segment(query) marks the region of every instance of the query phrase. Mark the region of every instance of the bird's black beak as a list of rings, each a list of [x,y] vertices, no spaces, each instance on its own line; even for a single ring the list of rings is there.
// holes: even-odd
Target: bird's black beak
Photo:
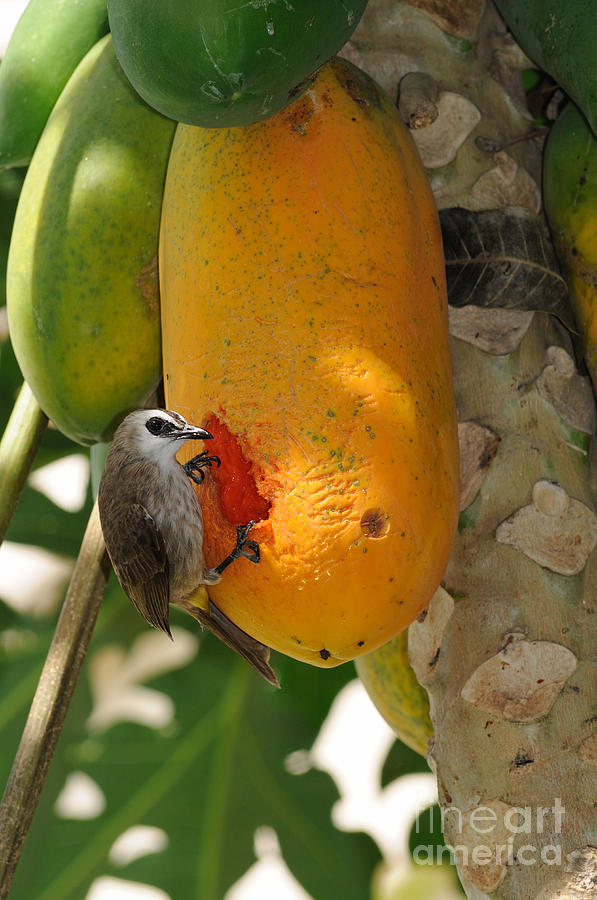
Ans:
[[[213,439],[213,435],[205,429],[200,427],[188,424],[184,427],[182,431],[176,435],[176,439],[183,440],[202,440]]]

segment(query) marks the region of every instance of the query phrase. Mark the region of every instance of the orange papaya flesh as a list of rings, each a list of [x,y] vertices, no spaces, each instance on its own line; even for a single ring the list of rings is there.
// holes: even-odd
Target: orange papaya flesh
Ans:
[[[160,241],[160,276],[166,401],[189,420],[215,429],[208,451],[222,457],[222,468],[212,467],[197,490],[204,511],[206,561],[217,566],[234,544],[238,519],[257,520],[250,535],[261,544],[259,565],[242,558],[229,567],[209,595],[242,629],[281,652],[317,665],[333,666],[380,646],[409,624],[428,603],[442,576],[455,532],[458,500],[457,432],[449,352],[444,264],[436,206],[413,142],[390,101],[367,75],[338,58],[325,65],[302,97],[276,117],[244,128],[210,130],[179,124],[171,153],[163,202]],[[184,460],[197,450],[189,447],[180,453]]]
[[[225,520],[233,524],[240,525],[267,519],[271,505],[267,499],[260,495],[255,480],[251,472],[251,462],[244,458],[240,444],[221,419],[212,416],[207,422],[207,429],[215,440],[221,464],[213,470],[213,477],[219,489],[219,500]]]

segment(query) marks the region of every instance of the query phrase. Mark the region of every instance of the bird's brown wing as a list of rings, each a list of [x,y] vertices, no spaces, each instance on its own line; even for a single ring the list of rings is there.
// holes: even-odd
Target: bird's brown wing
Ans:
[[[128,506],[119,523],[110,522],[102,523],[105,541],[115,572],[124,591],[148,623],[170,634],[169,619],[169,581],[168,560],[164,541],[152,517],[142,504],[135,503]]]

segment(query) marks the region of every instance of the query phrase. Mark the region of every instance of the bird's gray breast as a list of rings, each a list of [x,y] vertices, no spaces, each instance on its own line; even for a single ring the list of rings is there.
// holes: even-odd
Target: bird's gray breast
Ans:
[[[200,504],[193,488],[182,467],[177,464],[165,473],[162,471],[159,483],[164,502],[152,502],[152,515],[164,539],[170,566],[170,588],[171,602],[195,590],[203,580],[204,565],[203,548],[203,518]]]

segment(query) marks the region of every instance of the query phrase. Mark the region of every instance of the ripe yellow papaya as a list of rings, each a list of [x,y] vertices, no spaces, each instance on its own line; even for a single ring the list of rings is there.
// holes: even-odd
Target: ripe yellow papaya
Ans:
[[[142,404],[161,379],[161,356],[157,259],[160,212],[167,160],[176,124],[147,107],[130,86],[114,55],[109,34],[93,46],[72,75],[53,110],[35,150],[19,200],[10,244],[7,277],[7,305],[11,338],[22,371],[42,409],[66,435],[83,444],[109,440],[116,425],[127,411]]]
[[[234,544],[237,524],[255,520],[251,535],[261,546],[260,564],[239,559],[208,592],[216,604],[244,630],[279,651],[320,666],[333,666],[379,647],[411,622],[429,601],[440,580],[450,552],[457,516],[458,480],[457,432],[449,351],[444,263],[437,210],[414,144],[390,101],[367,75],[339,58],[324,65],[307,91],[287,109],[268,120],[245,127],[213,130],[179,124],[168,165],[160,233],[160,280],[166,404],[213,432],[209,451],[221,457],[221,468],[211,467],[198,491],[205,518],[205,550],[208,564],[217,565]]]

